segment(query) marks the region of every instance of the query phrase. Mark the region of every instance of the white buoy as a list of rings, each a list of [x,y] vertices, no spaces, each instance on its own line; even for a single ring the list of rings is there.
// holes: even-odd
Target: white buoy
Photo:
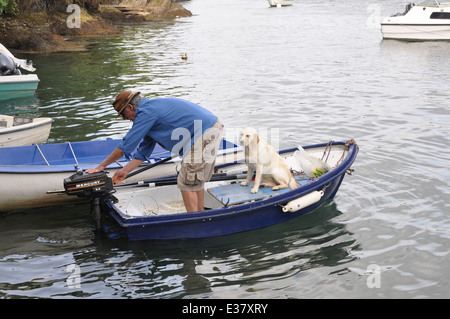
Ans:
[[[299,210],[307,207],[313,204],[318,202],[320,200],[324,193],[324,191],[320,190],[322,191],[314,191],[297,199],[293,200],[289,202],[284,206],[282,208],[283,212],[295,212]]]

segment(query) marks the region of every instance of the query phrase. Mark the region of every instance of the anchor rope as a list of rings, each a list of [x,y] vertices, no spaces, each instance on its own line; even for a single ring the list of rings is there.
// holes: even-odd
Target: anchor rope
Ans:
[[[355,145],[358,149],[359,147],[355,140],[353,139],[347,141],[344,147],[344,150],[341,157],[337,162],[336,166],[339,165],[339,164],[343,159],[345,155],[345,153],[348,149],[350,145]]]

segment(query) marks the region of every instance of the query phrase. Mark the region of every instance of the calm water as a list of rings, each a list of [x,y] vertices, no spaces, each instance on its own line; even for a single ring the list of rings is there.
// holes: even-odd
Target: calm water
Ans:
[[[194,13],[193,17],[126,27],[122,36],[94,41],[86,51],[31,55],[41,80],[35,99],[2,105],[2,113],[53,117],[55,121],[49,142],[74,141],[123,136],[132,123],[116,119],[110,104],[117,92],[123,89],[139,90],[148,97],[177,96],[199,103],[219,115],[226,128],[226,138],[233,139],[237,130],[250,125],[268,133],[280,148],[354,138],[360,146],[360,153],[354,165],[355,175],[346,177],[335,199],[311,214],[288,223],[260,230],[219,238],[183,241],[133,243],[97,237],[88,204],[0,214],[0,297],[95,298],[450,298],[449,223],[450,199],[449,148],[450,132],[450,43],[413,43],[382,40],[377,23],[381,17],[404,11],[405,1],[335,1],[297,0],[293,7],[269,8],[266,0],[193,0],[182,3]],[[188,61],[180,59],[187,52]]]

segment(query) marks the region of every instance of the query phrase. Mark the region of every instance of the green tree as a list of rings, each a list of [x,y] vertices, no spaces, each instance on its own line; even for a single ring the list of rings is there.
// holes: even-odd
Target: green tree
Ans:
[[[15,0],[0,0],[0,15],[7,14],[15,14],[17,11],[17,5]]]

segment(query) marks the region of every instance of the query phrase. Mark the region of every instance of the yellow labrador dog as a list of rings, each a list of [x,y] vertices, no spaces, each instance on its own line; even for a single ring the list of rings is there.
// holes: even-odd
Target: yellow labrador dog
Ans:
[[[256,171],[255,178],[255,184],[250,193],[257,193],[260,186],[272,187],[273,190],[283,189],[289,187],[293,189],[297,188],[297,184],[290,171],[289,167],[283,158],[275,151],[273,147],[260,138],[255,129],[251,128],[244,128],[240,133],[239,140],[240,144],[245,147],[245,159],[248,166],[247,176],[245,181],[240,184],[246,187],[251,180],[254,172]]]

